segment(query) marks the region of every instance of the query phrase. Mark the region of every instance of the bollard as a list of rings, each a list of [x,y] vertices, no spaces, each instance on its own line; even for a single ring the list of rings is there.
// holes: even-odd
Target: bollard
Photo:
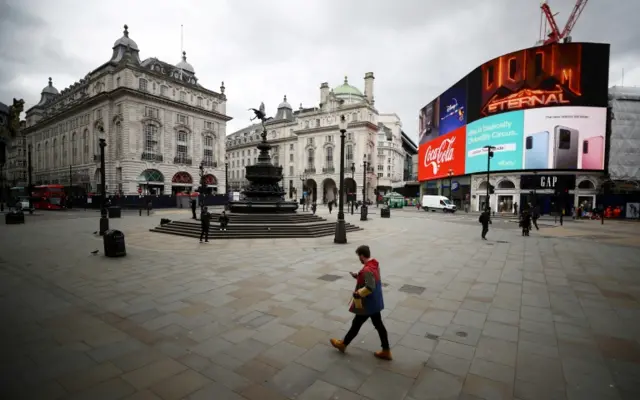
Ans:
[[[142,216],[142,208],[139,208],[139,216]]]
[[[147,212],[147,216],[150,216],[150,210],[148,207]]]

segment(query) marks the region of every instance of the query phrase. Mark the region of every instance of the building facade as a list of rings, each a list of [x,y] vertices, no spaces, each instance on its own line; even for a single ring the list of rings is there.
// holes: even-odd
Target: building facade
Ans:
[[[226,124],[231,118],[226,115],[226,99],[224,82],[217,93],[199,84],[193,66],[187,62],[186,52],[175,66],[155,58],[140,59],[138,44],[129,37],[128,29],[125,24],[124,35],[113,44],[111,59],[61,92],[56,89],[51,78],[42,91],[39,103],[27,110],[25,134],[28,147],[32,149],[34,184],[57,184],[82,186],[88,191],[96,192],[101,179],[99,139],[106,140],[105,161],[106,190],[108,194],[167,194],[191,191],[200,185],[199,166],[204,166],[204,182],[214,192],[224,188],[224,164]]]
[[[279,105],[273,118],[266,123],[269,142],[273,145],[272,162],[283,167],[283,186],[289,199],[300,199],[304,193],[313,201],[325,203],[336,199],[339,181],[340,155],[340,133],[338,127],[338,119],[344,115],[348,122],[345,144],[345,192],[355,195],[358,200],[363,200],[363,182],[367,182],[366,200],[375,201],[374,191],[377,181],[377,171],[382,165],[380,180],[384,179],[391,183],[401,180],[403,164],[400,139],[401,125],[400,119],[394,114],[380,114],[374,105],[374,73],[366,73],[364,79],[364,94],[354,86],[350,85],[346,76],[343,84],[333,89],[325,82],[320,85],[320,101],[317,107],[306,108],[301,105],[295,111],[285,96]],[[246,184],[244,167],[256,163],[258,151],[255,147],[260,140],[261,124],[254,124],[231,134],[227,138],[226,146],[229,165],[229,178],[232,190],[241,190]],[[385,157],[379,165],[378,149],[385,140],[399,147],[388,146],[398,157]],[[363,168],[366,159],[368,169]]]

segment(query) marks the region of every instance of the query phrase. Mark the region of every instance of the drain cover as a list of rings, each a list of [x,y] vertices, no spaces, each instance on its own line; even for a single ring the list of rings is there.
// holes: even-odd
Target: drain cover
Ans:
[[[427,333],[425,336],[427,338],[432,340],[436,340],[440,337],[439,336]]]
[[[495,242],[500,243],[504,243],[502,244],[507,243],[508,243],[510,242],[506,241],[499,240]]]
[[[459,337],[460,337],[464,338],[468,336],[469,335],[465,332],[461,331],[457,332],[456,331],[456,335]]]
[[[335,281],[341,278],[341,276],[329,274],[327,274],[317,278],[320,280],[331,282]]]
[[[382,283],[382,287],[387,287],[390,285],[387,283]]]
[[[406,293],[419,295],[423,293],[425,289],[425,287],[418,286],[406,284],[399,289],[400,292],[404,292]]]

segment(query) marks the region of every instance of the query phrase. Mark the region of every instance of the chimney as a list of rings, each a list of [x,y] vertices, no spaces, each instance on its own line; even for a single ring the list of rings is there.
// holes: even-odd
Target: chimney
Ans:
[[[324,104],[328,101],[327,100],[329,93],[329,86],[327,82],[325,82],[321,84],[320,89],[321,99],[320,104]]]
[[[373,72],[367,72],[365,75],[364,79],[365,83],[365,97],[370,104],[373,105],[374,103],[374,93],[373,89],[374,81],[374,76]]]

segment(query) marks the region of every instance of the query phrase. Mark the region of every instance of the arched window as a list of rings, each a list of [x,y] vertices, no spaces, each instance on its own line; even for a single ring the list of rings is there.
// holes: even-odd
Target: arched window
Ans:
[[[71,142],[72,140],[72,164],[78,164],[78,148],[77,137],[76,132],[73,132]]]
[[[346,156],[346,160],[345,162],[350,165],[353,161],[353,146],[349,144],[350,145],[346,145],[345,150]]]
[[[595,190],[595,186],[592,181],[587,179],[582,181],[578,184],[578,189],[585,190]]]
[[[61,148],[62,160],[61,165],[63,166],[67,165],[67,141],[66,136],[63,136],[61,142]]]
[[[89,134],[88,129],[85,129],[83,133],[82,139],[83,151],[82,162],[84,163],[88,163],[89,161]]]
[[[333,168],[333,147],[329,146],[325,148],[325,166],[328,168]]]
[[[158,128],[154,125],[148,124],[150,125],[145,125],[144,130],[145,135],[144,150],[145,153],[156,154],[158,147],[158,143],[157,138]]]
[[[123,144],[122,130],[122,126],[120,122],[116,122],[115,127],[115,136],[116,134],[115,140],[116,144],[115,153],[116,159],[121,159],[123,150],[122,148]]]
[[[507,179],[500,181],[498,185],[498,189],[515,189],[515,184],[511,181]]]
[[[310,169],[314,169],[315,167],[315,153],[313,148],[309,148],[311,149],[308,149],[308,157],[307,168]]]
[[[58,166],[58,155],[57,138],[56,140],[54,137],[52,146],[53,152],[53,160],[52,167],[55,168]]]

